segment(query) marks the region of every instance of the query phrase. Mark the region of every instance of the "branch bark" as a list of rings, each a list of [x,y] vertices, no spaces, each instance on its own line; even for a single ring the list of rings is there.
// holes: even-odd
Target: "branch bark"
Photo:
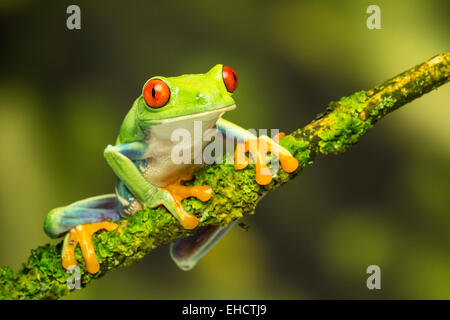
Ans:
[[[280,170],[271,184],[264,186],[256,185],[253,166],[241,171],[235,171],[232,165],[208,165],[195,174],[195,180],[190,184],[211,186],[215,193],[212,199],[205,203],[190,197],[182,202],[188,213],[197,215],[201,226],[212,225],[226,225],[232,221],[254,213],[257,202],[264,194],[273,190],[301,173],[304,167],[311,164],[319,154],[337,154],[343,152],[356,143],[378,120],[400,107],[449,81],[450,63],[450,53],[438,55],[367,91],[360,91],[329,104],[324,112],[308,125],[284,137],[279,143],[285,147],[298,159],[300,165],[295,173],[289,175]],[[93,239],[101,269],[94,275],[87,273],[79,248],[75,252],[79,262],[81,286],[85,286],[92,281],[121,266],[127,266],[140,259],[158,246],[172,242],[181,237],[192,235],[193,231],[185,231],[166,209],[162,207],[155,209],[144,209],[133,216],[119,221],[119,228],[112,232],[99,232]],[[70,275],[61,267],[61,242],[56,245],[47,244],[32,250],[30,256],[15,275],[10,267],[0,267],[0,299],[57,299],[71,292],[67,284]]]

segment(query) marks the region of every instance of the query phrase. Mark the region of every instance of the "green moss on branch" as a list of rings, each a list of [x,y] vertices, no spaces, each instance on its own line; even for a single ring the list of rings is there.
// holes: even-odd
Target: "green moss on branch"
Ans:
[[[232,221],[254,213],[257,202],[263,195],[301,173],[302,169],[313,162],[317,155],[343,152],[356,143],[379,119],[398,108],[449,81],[450,54],[441,54],[395,77],[368,91],[361,91],[329,104],[325,112],[304,128],[298,130],[282,139],[280,144],[289,149],[299,161],[299,168],[293,175],[280,171],[271,184],[263,187],[256,184],[253,166],[238,172],[230,165],[216,165],[206,166],[195,174],[194,185],[210,185],[215,193],[212,199],[205,203],[192,198],[184,200],[183,204],[187,211],[199,217],[201,226],[210,225],[226,225]],[[111,232],[98,232],[93,239],[101,269],[96,275],[87,273],[79,248],[75,251],[79,262],[81,286],[85,286],[92,281],[121,266],[127,266],[140,259],[158,246],[172,242],[178,238],[191,235],[193,231],[185,231],[179,224],[164,208],[146,209],[129,218],[120,221],[118,230]],[[71,292],[66,282],[70,276],[61,266],[61,243],[56,245],[48,244],[32,250],[29,258],[15,275],[9,267],[0,267],[0,299],[52,299],[61,297]]]

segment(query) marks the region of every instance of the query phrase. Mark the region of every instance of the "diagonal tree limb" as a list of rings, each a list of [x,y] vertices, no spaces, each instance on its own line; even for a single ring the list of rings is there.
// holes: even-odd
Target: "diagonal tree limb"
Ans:
[[[338,102],[331,102],[323,113],[302,129],[297,130],[281,140],[280,144],[289,149],[299,162],[299,169],[291,175],[280,171],[269,186],[259,186],[255,181],[254,172],[251,168],[237,172],[231,165],[208,165],[195,174],[194,185],[210,185],[216,193],[210,201],[203,203],[193,198],[184,200],[183,204],[187,211],[200,217],[200,225],[225,225],[232,221],[253,213],[258,200],[266,193],[273,190],[301,173],[302,169],[313,162],[318,154],[337,154],[345,151],[359,140],[381,118],[400,107],[449,81],[450,63],[450,53],[439,55],[367,91],[360,91],[350,96],[341,98]],[[94,242],[101,269],[96,275],[87,273],[78,247],[76,253],[80,269],[80,282],[83,287],[93,280],[121,266],[127,266],[140,259],[157,247],[193,233],[183,229],[175,219],[161,206],[156,209],[144,209],[132,217],[120,221],[118,230],[113,232],[101,232],[94,236]],[[56,245],[46,244],[31,251],[31,255],[15,275],[10,267],[0,267],[0,299],[53,299],[62,297],[70,292],[67,281],[76,277],[66,272],[61,265],[61,243]]]

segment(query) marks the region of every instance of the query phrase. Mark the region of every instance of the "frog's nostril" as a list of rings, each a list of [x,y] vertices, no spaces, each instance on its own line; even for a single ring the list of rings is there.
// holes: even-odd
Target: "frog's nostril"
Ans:
[[[196,100],[199,105],[202,105],[207,103],[208,101],[208,97],[201,93],[198,93],[196,96]]]

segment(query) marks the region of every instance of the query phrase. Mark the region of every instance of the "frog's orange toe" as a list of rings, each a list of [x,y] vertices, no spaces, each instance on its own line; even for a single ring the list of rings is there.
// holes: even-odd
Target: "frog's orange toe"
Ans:
[[[196,197],[197,198],[203,202],[210,200],[213,194],[213,191],[211,187],[207,186],[194,186],[192,189],[192,196]]]
[[[294,172],[298,167],[299,165],[298,160],[292,156],[288,156],[290,157],[280,157],[280,161],[282,166],[282,168],[285,172],[290,173]]]
[[[256,182],[260,185],[268,185],[272,180],[272,174],[269,168],[264,164],[257,163],[256,166],[256,179],[255,177]]]
[[[266,185],[270,184],[272,180],[272,176],[262,175],[260,176],[256,176],[255,181],[260,185]]]
[[[183,218],[182,225],[184,228],[189,230],[193,229],[197,227],[199,223],[198,218],[192,215],[188,215]]]
[[[246,155],[246,152],[250,151],[249,150],[249,144],[247,143],[241,143],[236,146],[236,147],[234,155],[234,166],[236,170],[241,170],[247,167],[249,163],[249,159]]]
[[[98,259],[89,259],[85,261],[86,264],[86,268],[89,273],[93,274],[97,273],[100,269],[100,266],[97,260]]]
[[[70,269],[76,266],[77,262],[75,258],[74,250],[76,246],[78,243],[74,236],[69,232],[64,243],[62,254],[62,264],[64,269]]]
[[[169,185],[164,188],[177,200],[180,201],[186,198],[191,197],[195,197],[200,200],[204,202],[209,200],[213,196],[213,191],[211,187],[207,186],[187,186],[181,185],[181,180],[179,180],[174,183]]]

